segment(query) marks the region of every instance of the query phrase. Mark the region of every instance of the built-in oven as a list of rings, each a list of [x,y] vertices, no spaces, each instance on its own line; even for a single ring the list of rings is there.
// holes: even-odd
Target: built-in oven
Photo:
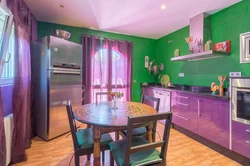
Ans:
[[[241,77],[243,78],[239,78],[231,79],[232,88],[231,101],[232,116],[232,120],[235,121],[250,125],[250,78]]]
[[[230,129],[229,132],[229,139],[230,145],[229,143],[230,150],[231,150],[240,154],[246,157],[250,158],[250,126],[250,77],[240,77],[238,78],[230,78],[230,93],[231,91],[230,99],[231,103],[230,108],[231,113],[230,115],[231,119],[229,122]]]

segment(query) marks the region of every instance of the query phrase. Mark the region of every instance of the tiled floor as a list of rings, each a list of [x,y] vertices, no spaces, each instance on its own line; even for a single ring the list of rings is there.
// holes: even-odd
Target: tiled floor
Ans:
[[[209,148],[198,142],[192,139],[173,129],[171,129],[171,132],[169,144],[167,156],[168,166],[241,166],[238,163]],[[50,141],[46,142],[36,136],[32,141],[32,147],[26,151],[27,157],[27,161],[21,163],[15,165],[17,166],[65,166],[74,165],[74,157],[72,160],[71,164],[69,164],[73,153],[71,134],[67,138],[67,134],[60,137]],[[88,163],[85,156],[81,158],[81,165],[93,165],[93,159]],[[104,165],[109,166],[109,151],[106,151],[105,160]],[[163,125],[159,124],[157,128],[158,133],[160,134],[156,137],[162,137],[162,131]]]

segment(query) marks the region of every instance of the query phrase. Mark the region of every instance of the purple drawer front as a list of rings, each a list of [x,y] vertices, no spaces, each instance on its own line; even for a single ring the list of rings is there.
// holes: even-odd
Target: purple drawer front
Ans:
[[[175,93],[172,93],[172,98],[174,99],[185,103],[186,102],[196,102],[197,99],[195,98],[197,97],[189,94],[177,92],[173,92]]]
[[[173,121],[173,123],[182,127],[186,129],[195,133],[197,133],[197,120],[188,118],[185,117],[176,113],[173,113],[172,123]]]
[[[245,124],[238,122],[232,121],[232,150],[245,156],[249,158],[250,158],[250,125]]]
[[[187,118],[193,118],[197,117],[197,110],[194,103],[190,103],[190,102],[185,103],[174,100],[172,100],[171,103],[172,112],[177,113]]]

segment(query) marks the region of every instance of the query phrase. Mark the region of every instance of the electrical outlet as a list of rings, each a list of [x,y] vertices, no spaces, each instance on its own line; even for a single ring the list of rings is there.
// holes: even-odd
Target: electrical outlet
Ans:
[[[184,73],[179,73],[179,77],[184,77]]]
[[[231,72],[229,73],[230,77],[240,77],[241,76],[241,72]]]

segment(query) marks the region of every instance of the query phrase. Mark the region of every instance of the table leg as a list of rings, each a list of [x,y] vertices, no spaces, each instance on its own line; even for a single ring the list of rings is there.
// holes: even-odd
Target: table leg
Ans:
[[[153,123],[151,122],[149,122],[147,128],[147,139],[149,142],[153,142],[152,139],[153,141],[152,136]]]
[[[94,166],[100,166],[100,143],[101,135],[100,128],[95,126],[94,125],[93,131],[94,129],[94,135],[93,133],[94,137]]]

